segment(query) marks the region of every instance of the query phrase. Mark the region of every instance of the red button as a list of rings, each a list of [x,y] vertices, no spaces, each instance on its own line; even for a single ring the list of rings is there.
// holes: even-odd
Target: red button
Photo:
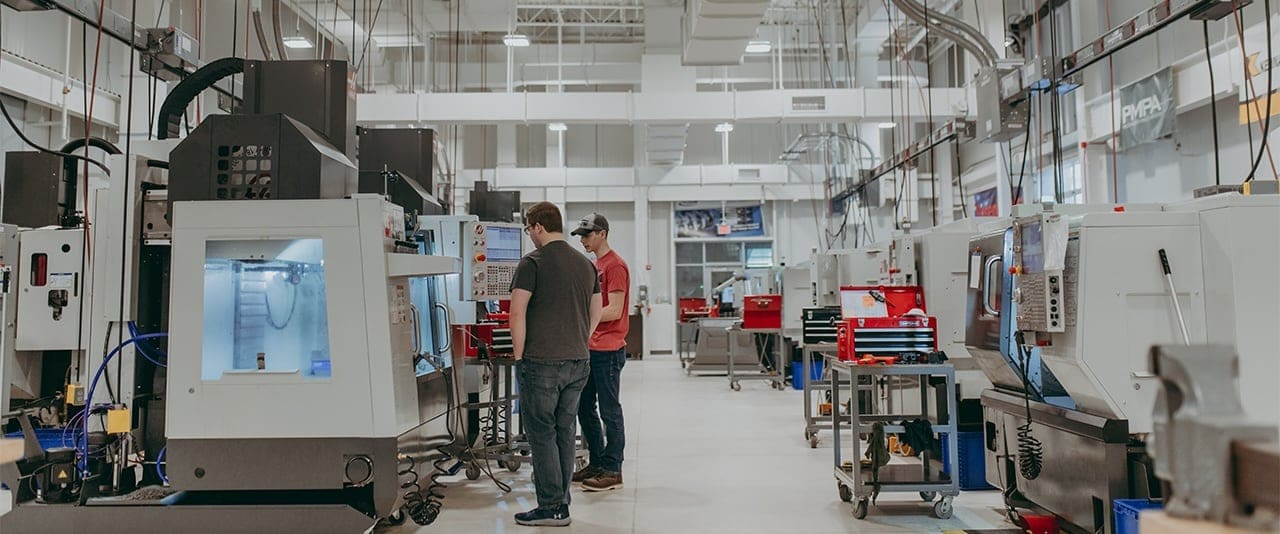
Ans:
[[[1011,266],[1008,270],[1009,274],[1013,274],[1016,275],[1018,272],[1018,267],[1016,266]]]
[[[1113,209],[1114,212],[1126,212],[1125,207],[1121,205],[1122,206],[1115,206]]]
[[[477,262],[484,262],[487,260],[487,256],[484,254],[477,254],[475,258]]]

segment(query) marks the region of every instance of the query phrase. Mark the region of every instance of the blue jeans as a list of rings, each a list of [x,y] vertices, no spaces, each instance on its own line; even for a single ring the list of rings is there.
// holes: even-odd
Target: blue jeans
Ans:
[[[576,415],[581,395],[589,374],[588,360],[539,361],[523,359],[517,369],[520,391],[521,418],[531,451],[536,493],[539,507],[566,505],[570,502],[571,479],[574,470],[576,441]]]
[[[620,473],[625,445],[625,437],[623,413],[620,401],[620,375],[626,361],[625,348],[614,351],[590,351],[591,368],[578,411],[578,416],[584,440],[590,452],[590,465],[607,471]]]

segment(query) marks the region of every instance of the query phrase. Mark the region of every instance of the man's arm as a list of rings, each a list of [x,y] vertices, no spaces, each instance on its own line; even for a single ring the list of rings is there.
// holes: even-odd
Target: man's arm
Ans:
[[[610,322],[618,320],[622,318],[626,315],[625,304],[625,291],[611,291],[608,293],[609,299],[609,304],[603,308],[601,322]]]
[[[601,320],[603,309],[603,299],[601,293],[596,293],[591,296],[590,311],[590,325],[589,332],[595,332],[595,331]],[[514,311],[514,300],[513,302],[513,313]],[[514,335],[514,328],[513,330],[513,337]]]
[[[527,331],[527,308],[532,295],[530,291],[523,289],[513,289],[511,297],[510,313],[509,322],[513,344],[513,352],[515,360],[522,360],[524,351]]]

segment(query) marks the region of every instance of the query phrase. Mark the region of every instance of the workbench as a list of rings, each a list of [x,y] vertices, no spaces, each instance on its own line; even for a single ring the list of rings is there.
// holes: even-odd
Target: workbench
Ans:
[[[883,423],[885,435],[906,432],[900,421],[919,419],[929,420],[934,435],[945,441],[943,449],[948,453],[950,466],[958,466],[957,423],[953,414],[957,414],[955,371],[951,364],[858,364],[841,360],[837,356],[826,355],[825,366],[831,377],[832,407],[831,424],[834,446],[834,474],[840,499],[854,506],[853,514],[858,520],[866,517],[875,483],[879,484],[881,492],[917,492],[926,503],[933,503],[934,516],[948,520],[953,514],[952,500],[959,492],[958,478],[943,472],[942,461],[931,457],[931,451],[924,450],[919,458],[892,457],[891,463],[880,468],[874,483],[872,468],[862,466],[863,446],[860,436],[872,434],[874,423]],[[917,414],[862,412],[865,407],[860,406],[850,387],[851,406],[842,414],[840,402],[842,387],[860,383],[862,377],[878,378],[888,376],[918,377],[921,411]],[[946,378],[946,415],[931,414],[928,399],[929,377]],[[847,457],[851,464],[847,470],[844,464],[846,450],[841,437],[842,424],[847,420],[853,433]],[[843,382],[840,376],[848,376]]]

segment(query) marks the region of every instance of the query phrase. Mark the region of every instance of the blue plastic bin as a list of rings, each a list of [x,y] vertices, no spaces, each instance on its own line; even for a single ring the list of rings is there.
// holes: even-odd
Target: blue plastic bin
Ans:
[[[803,390],[804,384],[800,378],[803,374],[803,362],[792,362],[792,385],[794,390]],[[815,360],[811,362],[810,371],[810,381],[813,382],[821,379],[823,371],[823,362]]]
[[[54,448],[72,448],[76,447],[75,437],[77,433],[74,430],[65,432],[65,439],[63,429],[33,429],[42,448],[46,450]],[[21,431],[12,432],[4,435],[7,438],[22,439],[23,435]]]
[[[960,489],[969,491],[996,489],[985,480],[985,455],[983,442],[984,436],[983,432],[959,432],[957,435],[959,468],[958,479]],[[941,441],[942,447],[941,452],[944,472],[951,474],[949,450],[949,442],[945,439]]]
[[[1139,524],[1139,515],[1142,510],[1162,509],[1164,503],[1160,500],[1138,499],[1116,499],[1113,504],[1115,526],[1114,533],[1119,534],[1136,534],[1140,533]]]

